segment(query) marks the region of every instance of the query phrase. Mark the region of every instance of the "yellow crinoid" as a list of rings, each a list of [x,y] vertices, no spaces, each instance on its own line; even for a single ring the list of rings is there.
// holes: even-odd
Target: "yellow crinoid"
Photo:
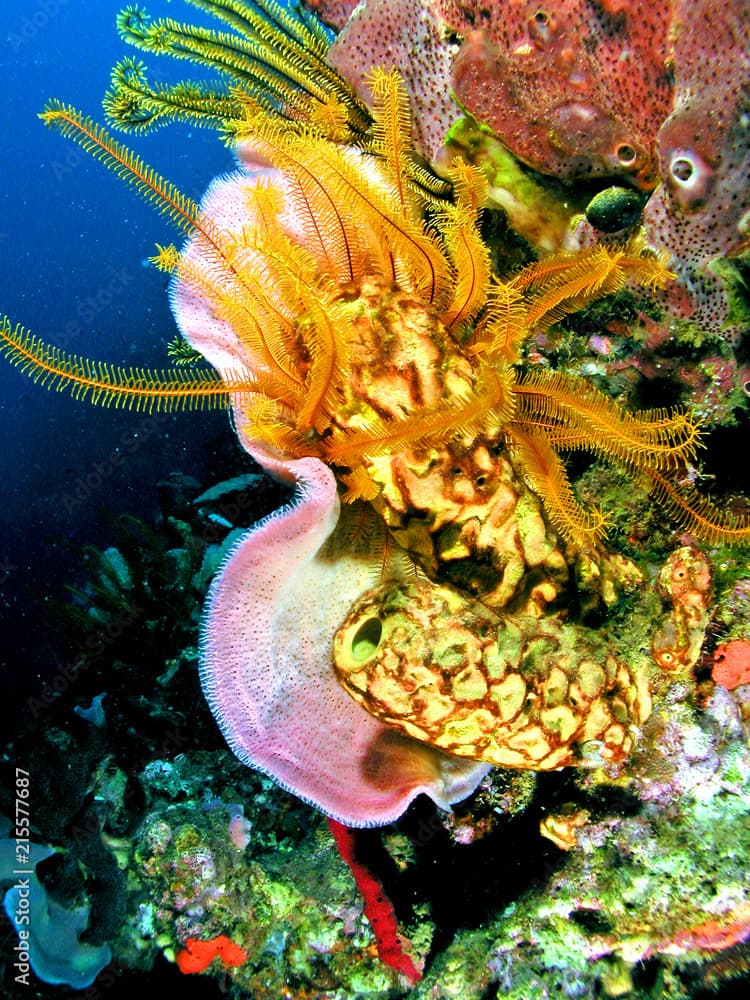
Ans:
[[[368,113],[333,73],[311,68],[322,90],[311,97],[300,84],[269,100],[259,97],[263,84],[241,80],[207,111],[194,93],[151,92],[151,103],[184,101],[183,118],[203,114],[235,140],[243,171],[216,182],[199,208],[99,127],[64,104],[52,103],[42,117],[48,125],[77,141],[160,209],[189,238],[184,250],[160,247],[154,263],[173,272],[173,303],[182,331],[217,371],[187,368],[155,373],[118,368],[65,355],[5,321],[0,328],[0,346],[9,358],[41,381],[105,404],[155,407],[231,405],[240,436],[291,457],[315,456],[334,468],[349,500],[370,500],[390,525],[433,568],[441,552],[426,553],[410,522],[465,525],[466,509],[481,524],[492,525],[497,498],[506,490],[509,464],[541,500],[550,521],[563,537],[579,545],[599,538],[606,528],[605,514],[580,505],[559,453],[584,448],[650,482],[657,498],[684,528],[704,539],[729,542],[750,541],[750,524],[719,510],[695,492],[674,486],[670,475],[693,457],[699,442],[698,423],[685,411],[629,413],[583,378],[518,365],[523,339],[629,281],[657,287],[671,278],[663,259],[633,247],[598,248],[546,258],[501,281],[492,275],[489,252],[478,227],[487,187],[480,171],[456,159],[446,180],[434,176],[413,153],[408,99],[397,72],[375,69],[370,80],[374,104]],[[162,44],[178,29],[169,24],[157,33]],[[468,559],[473,553],[470,532],[461,541]],[[238,45],[233,72],[238,77],[243,49]],[[277,53],[274,74],[283,76],[284,64]],[[461,476],[469,482],[464,494],[454,488]],[[297,47],[292,38],[289,60],[296,67]]]

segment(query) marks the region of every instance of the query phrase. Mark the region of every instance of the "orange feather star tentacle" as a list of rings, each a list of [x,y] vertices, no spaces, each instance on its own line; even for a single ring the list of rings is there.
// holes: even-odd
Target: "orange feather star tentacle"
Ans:
[[[304,389],[303,378],[293,364],[294,359],[286,350],[281,331],[288,322],[263,295],[262,286],[247,281],[240,285],[236,282],[226,283],[222,276],[191,259],[183,258],[178,269],[179,279],[213,304],[215,316],[229,324],[243,347],[254,371],[267,373],[266,384],[276,398],[294,406],[302,397]]]
[[[486,303],[490,277],[490,266],[489,253],[468,210],[457,208],[446,214],[446,220],[443,225],[443,239],[457,276],[450,301],[441,319],[446,328],[455,335],[465,329]]]
[[[475,327],[467,342],[466,352],[470,356],[481,354],[489,360],[511,363],[517,363],[521,344],[529,334],[525,324],[526,307],[521,293],[510,284],[495,280],[489,285],[486,311]]]
[[[750,516],[739,516],[718,507],[708,498],[701,495],[691,487],[681,484],[679,489],[672,484],[657,470],[645,467],[642,471],[652,480],[655,499],[684,530],[712,544],[750,544]]]
[[[663,410],[633,414],[625,410],[590,383],[578,376],[542,371],[521,374],[516,387],[519,418],[555,429],[563,436],[569,430],[574,436],[583,435],[591,444],[592,450],[600,450],[626,463],[637,463],[642,458],[659,467],[675,466],[681,461],[692,459],[700,442],[699,424],[683,412],[668,414]]]
[[[45,343],[18,324],[15,328],[6,317],[0,324],[0,353],[40,384],[58,391],[68,390],[77,399],[85,399],[96,405],[111,406],[149,412],[170,411],[181,409],[228,408],[233,396],[258,391],[258,382],[253,376],[230,373],[224,377],[212,370],[195,371],[182,369],[151,371],[139,368],[115,366],[69,354]]]
[[[335,311],[324,302],[310,296],[303,321],[297,325],[308,351],[310,360],[305,389],[305,396],[297,415],[297,430],[302,432],[312,427],[321,435],[330,424],[337,400],[336,391],[348,375],[348,355],[345,342],[337,325]]]
[[[513,412],[512,373],[510,369],[497,371],[486,365],[480,372],[472,391],[462,395],[454,394],[452,401],[431,409],[419,411],[394,422],[370,422],[359,429],[335,432],[324,445],[322,451],[327,461],[339,465],[355,464],[365,458],[396,454],[409,448],[424,447],[433,442],[443,443],[447,439],[463,438],[473,442],[489,422],[505,426],[510,420]]]
[[[559,254],[528,265],[510,279],[510,284],[524,294],[528,304],[525,323],[528,329],[535,328],[544,330],[570,313],[578,310],[593,300],[620,290],[629,276],[641,284],[646,284],[654,288],[662,287],[676,276],[666,268],[665,259],[645,253],[631,253],[625,248],[612,248],[598,246],[566,254]]]
[[[363,79],[373,95],[373,123],[367,148],[384,159],[387,173],[392,180],[398,207],[403,217],[413,219],[415,215],[415,206],[407,191],[408,163],[414,155],[411,143],[411,112],[408,95],[397,70],[393,67],[389,72],[383,68],[375,68]]]
[[[478,223],[487,197],[488,183],[481,171],[456,158],[451,165],[449,176],[453,185],[454,203],[439,210],[441,240],[454,268],[455,278],[451,299],[441,318],[443,323],[454,335],[467,327],[485,305],[487,301],[491,272],[489,248],[482,239]]]
[[[599,509],[586,510],[575,496],[564,466],[543,432],[515,421],[507,429],[506,435],[512,459],[519,473],[541,500],[552,524],[563,537],[577,545],[583,546],[602,539],[607,529],[607,519]]]
[[[294,182],[301,203],[300,192],[309,207],[307,211],[325,235],[326,253],[338,253],[334,277],[341,285],[378,272],[419,293],[436,305],[450,287],[450,269],[437,240],[429,234],[416,209],[404,214],[400,197],[405,197],[388,169],[386,161],[362,151],[337,145],[309,132],[292,132],[263,115],[249,123],[245,140],[256,153],[269,160]]]

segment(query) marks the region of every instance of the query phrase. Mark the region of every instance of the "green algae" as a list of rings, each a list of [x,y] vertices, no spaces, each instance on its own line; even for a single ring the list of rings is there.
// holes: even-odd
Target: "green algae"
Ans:
[[[134,842],[129,874],[130,905],[138,917],[123,928],[114,953],[132,958],[136,950],[144,966],[160,952],[173,961],[189,936],[207,941],[223,933],[247,952],[248,960],[240,967],[223,970],[217,961],[210,972],[224,976],[239,996],[251,996],[256,1000],[277,1000],[293,981],[299,996],[322,995],[340,1000],[391,995],[398,981],[395,973],[378,960],[372,931],[362,912],[362,904],[351,874],[337,853],[323,818],[284,794],[256,773],[239,767],[227,753],[183,755],[173,761],[152,762],[140,777],[148,797],[148,809]],[[229,821],[242,801],[251,830],[248,846],[240,850],[230,837]]]
[[[446,137],[446,146],[450,154],[459,153],[484,171],[489,184],[488,207],[502,210],[506,215],[514,236],[509,235],[505,268],[516,263],[513,252],[513,241],[517,245],[519,235],[538,250],[549,252],[560,248],[575,216],[583,213],[589,198],[589,194],[539,174],[523,166],[499,141],[492,131],[479,123],[471,115],[467,114],[453,125]]]
[[[750,881],[750,825],[746,811],[750,793],[750,753],[745,745],[734,743],[717,752],[713,719],[705,716],[697,723],[694,709],[686,702],[670,709],[670,725],[682,735],[684,752],[710,761],[692,786],[679,790],[680,781],[689,783],[690,762],[682,761],[687,777],[672,777],[673,785],[659,793],[667,801],[647,800],[661,778],[659,744],[645,751],[635,766],[644,768],[636,780],[647,801],[636,816],[603,815],[585,829],[577,848],[567,854],[563,865],[538,887],[522,896],[479,931],[460,931],[414,993],[415,997],[480,999],[490,982],[498,985],[503,996],[535,1000],[555,995],[576,996],[686,997],[683,975],[701,955],[700,949],[672,945],[682,932],[746,905],[746,888]],[[648,955],[657,955],[664,972],[661,991],[652,993],[632,982],[635,968]]]

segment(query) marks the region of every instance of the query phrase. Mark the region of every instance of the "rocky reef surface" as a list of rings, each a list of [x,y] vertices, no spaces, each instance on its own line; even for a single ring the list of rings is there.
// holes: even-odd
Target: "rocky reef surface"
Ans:
[[[13,818],[19,788],[29,787],[28,866],[35,903],[26,954],[38,996],[116,996],[153,983],[193,996],[225,995],[266,1000],[627,998],[665,1000],[745,996],[750,974],[750,577],[747,549],[697,540],[674,527],[640,481],[575,450],[564,461],[581,501],[609,513],[606,543],[576,548],[560,539],[525,483],[509,491],[514,533],[500,560],[515,589],[495,601],[551,609],[544,638],[566,637],[568,664],[533,689],[554,710],[554,690],[594,683],[587,651],[604,646],[628,664],[629,712],[616,702],[584,745],[565,749],[563,769],[489,767],[474,794],[445,812],[423,795],[392,825],[343,834],[320,813],[242,764],[226,748],[199,686],[200,609],[217,568],[245,529],[287,501],[288,493],[237,451],[230,479],[201,484],[174,473],[156,485],[162,517],[155,523],[123,517],[102,546],[80,552],[80,574],[65,599],[47,601],[65,659],[38,683],[31,680],[23,718],[1,753],[0,813]],[[611,133],[625,98],[613,89],[623,48],[647,49],[675,6],[683,20],[699,3],[658,4],[639,33],[628,2],[602,2],[584,74],[615,169],[581,160],[575,108],[567,107],[570,147],[560,170],[561,147],[512,151],[514,136],[495,136],[446,97],[449,79],[462,84],[466,109],[478,107],[487,66],[525,58],[524,32],[535,38],[536,58],[558,75],[536,74],[550,100],[564,68],[567,32],[591,5],[575,0],[553,22],[518,2],[509,29],[474,4],[416,2],[397,6],[407,25],[421,33],[421,58],[404,68],[425,150],[437,138],[484,170],[489,195],[481,226],[495,274],[509,274],[536,255],[601,242],[612,246],[649,239],[676,257],[679,279],[666,297],[631,285],[547,328],[531,330],[518,363],[583,377],[629,409],[686,406],[701,419],[704,446],[700,468],[688,462],[680,474],[730,512],[746,513],[750,484],[744,459],[748,429],[747,187],[737,180],[747,161],[747,90],[720,72],[715,87],[726,96],[726,114],[709,134],[720,224],[679,185],[688,166],[705,180],[703,151],[690,142],[675,161],[673,136],[696,111],[694,92],[708,71],[695,35],[684,32],[676,49],[677,77],[654,84],[663,51],[650,60],[650,103],[626,120],[632,148]],[[367,0],[333,48],[341,71],[364,40],[392,24],[395,5]],[[0,848],[8,941],[24,930],[13,888],[13,832],[10,824]],[[530,704],[524,714],[525,750],[548,752],[540,705]],[[0,955],[8,1000],[29,996],[9,947]],[[429,525],[415,517],[400,529],[425,552]],[[706,49],[724,52],[720,25],[706,14]],[[340,28],[352,12],[352,3],[322,4]],[[663,181],[644,214],[644,205],[659,170]],[[743,6],[726,7],[740,25],[748,18]],[[656,159],[636,164],[642,146]],[[452,31],[435,31],[439,12]]]
[[[165,517],[153,528],[132,520],[121,525],[118,546],[89,552],[88,575],[59,619],[92,651],[64,690],[42,689],[29,701],[30,723],[5,749],[3,811],[9,813],[13,768],[20,760],[34,777],[32,840],[56,850],[35,866],[39,883],[64,913],[88,905],[88,928],[77,932],[80,948],[108,946],[112,957],[95,982],[115,989],[132,975],[216,978],[230,995],[259,998],[454,997],[701,997],[746,981],[750,930],[748,802],[750,795],[749,575],[744,557],[724,549],[675,544],[666,532],[637,538],[648,502],[605,468],[591,467],[579,479],[579,489],[605,490],[619,501],[623,528],[635,549],[629,587],[606,613],[606,634],[649,657],[654,711],[637,733],[629,760],[623,768],[589,767],[550,772],[492,769],[472,797],[447,814],[422,798],[392,827],[355,831],[356,861],[374,875],[395,909],[398,941],[422,978],[412,982],[378,957],[383,944],[363,912],[364,900],[321,815],[238,762],[223,746],[197,690],[195,622],[203,589],[233,527],[280,500],[264,478],[251,473],[204,491],[175,475],[159,486]],[[190,943],[225,939],[236,949],[193,956]],[[84,594],[90,608],[83,620],[77,612]]]

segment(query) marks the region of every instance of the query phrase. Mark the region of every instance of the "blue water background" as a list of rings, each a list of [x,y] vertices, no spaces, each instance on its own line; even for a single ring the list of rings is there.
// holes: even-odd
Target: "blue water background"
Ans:
[[[3,0],[0,34],[0,69],[5,83],[0,115],[5,154],[0,159],[0,310],[45,340],[82,355],[119,364],[168,366],[165,346],[177,331],[168,307],[165,276],[142,263],[158,243],[181,242],[169,223],[94,159],[44,126],[37,116],[51,96],[70,103],[103,123],[101,104],[113,64],[125,54],[138,55],[118,38],[114,21],[122,0]],[[80,574],[75,547],[86,541],[105,547],[111,540],[105,516],[127,510],[149,519],[157,515],[155,482],[176,469],[210,482],[213,450],[231,439],[226,414],[180,414],[155,420],[129,411],[100,409],[42,389],[5,362],[0,363],[0,413],[3,429],[0,462],[3,501],[0,505],[0,662],[5,708],[35,692],[65,656],[42,631],[40,612],[46,597]],[[232,156],[213,132],[186,128],[167,128],[147,137],[119,136],[190,197],[199,199],[213,176],[233,167]],[[187,3],[156,0],[145,5],[152,15],[217,25]],[[188,64],[153,58],[146,60],[162,79],[207,78]]]

